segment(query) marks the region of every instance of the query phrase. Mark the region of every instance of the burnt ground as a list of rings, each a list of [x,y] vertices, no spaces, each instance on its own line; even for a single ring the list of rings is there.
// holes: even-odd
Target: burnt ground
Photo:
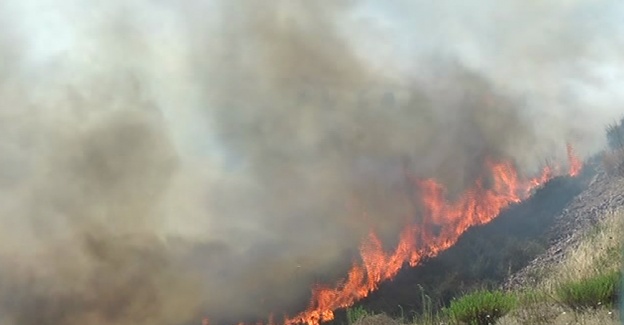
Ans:
[[[624,180],[611,178],[590,166],[577,178],[563,177],[555,178],[534,193],[532,197],[517,205],[510,207],[489,224],[469,229],[454,246],[435,257],[425,261],[416,268],[405,268],[391,281],[382,284],[379,289],[357,305],[375,313],[384,313],[393,317],[408,317],[421,312],[425,303],[437,308],[446,305],[452,298],[477,288],[488,288],[521,286],[531,283],[535,270],[560,260],[566,247],[578,242],[584,229],[596,223],[605,212],[624,204],[623,186]],[[338,310],[334,324],[346,324],[346,313]]]

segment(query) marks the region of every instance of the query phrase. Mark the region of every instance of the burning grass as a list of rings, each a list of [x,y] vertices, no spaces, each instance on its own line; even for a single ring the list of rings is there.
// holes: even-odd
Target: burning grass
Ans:
[[[484,288],[494,288],[505,281],[509,275],[515,273],[548,248],[549,230],[553,225],[556,216],[583,190],[588,179],[561,177],[553,180],[535,192],[531,198],[518,205],[509,208],[489,224],[473,228],[464,233],[458,243],[434,258],[426,260],[416,268],[404,270],[390,283],[381,287],[361,304],[370,311],[383,312],[394,317],[413,317],[413,313],[417,312],[426,316],[448,304],[453,297],[458,297],[463,293]],[[345,315],[338,314],[338,325]],[[427,318],[421,321],[427,324]]]
[[[553,177],[553,171],[549,168],[545,168],[540,176],[526,180],[520,177],[512,164],[507,162],[488,163],[491,186],[484,186],[484,179],[477,180],[473,187],[457,200],[449,203],[446,198],[446,190],[442,185],[431,179],[422,180],[411,178],[420,190],[420,199],[424,208],[423,220],[420,224],[406,228],[401,235],[399,243],[392,253],[387,253],[382,246],[381,242],[375,233],[371,233],[368,239],[361,246],[362,265],[355,264],[349,272],[347,278],[336,287],[319,286],[314,289],[312,300],[308,309],[292,318],[286,319],[285,324],[317,324],[334,319],[334,311],[351,306],[377,289],[380,283],[393,278],[406,263],[412,266],[418,265],[425,258],[434,256],[454,245],[465,231],[471,227],[485,224],[497,217],[499,213],[511,205],[519,202],[529,196],[533,189],[542,185]],[[439,229],[436,233],[431,229]]]
[[[310,302],[307,309],[291,317],[285,317],[283,323],[287,325],[303,324],[314,325],[333,320],[335,311],[347,309],[379,288],[380,283],[394,278],[403,267],[420,265],[422,261],[435,256],[455,245],[461,236],[470,228],[491,222],[504,210],[530,197],[536,189],[540,188],[557,175],[563,174],[561,168],[549,166],[545,167],[539,175],[533,178],[525,178],[520,175],[511,161],[489,161],[482,177],[477,179],[470,188],[454,200],[449,200],[447,190],[443,185],[432,179],[419,179],[408,173],[407,178],[418,190],[414,199],[419,202],[417,211],[413,211],[412,215],[420,215],[419,222],[405,227],[394,250],[389,251],[384,248],[380,239],[373,230],[360,246],[360,261],[353,264],[346,277],[335,285],[318,285],[313,288]],[[571,176],[579,175],[582,165],[571,146],[568,146],[569,169],[567,173]],[[349,322],[354,322],[356,317],[366,313],[361,309],[350,309],[347,313]],[[486,312],[494,315],[493,309]],[[433,321],[438,316],[428,319]]]
[[[608,212],[592,230],[586,233],[582,241],[576,246],[570,247],[562,263],[542,272],[537,286],[507,293],[498,291],[478,290],[456,299],[442,312],[423,308],[423,313],[414,318],[411,324],[498,324],[502,325],[529,324],[568,324],[572,322],[579,324],[618,324],[618,313],[614,308],[618,295],[620,284],[622,261],[621,250],[624,244],[622,233],[624,226],[624,209],[614,212]],[[423,202],[432,221],[453,219],[453,205],[444,202],[444,189],[434,182],[425,182],[419,183],[423,193]],[[503,163],[490,169],[503,175],[499,184],[494,185],[496,195],[484,202],[504,202],[499,206],[504,208],[512,202],[518,202],[521,196],[512,191],[506,197],[504,187],[518,189],[518,179],[513,169],[507,169]],[[619,171],[624,161],[621,157],[622,143],[619,130],[624,128],[624,118],[620,124],[609,129],[607,133],[612,148],[605,156],[603,166],[609,175],[613,175],[613,170]],[[577,159],[573,148],[568,146],[569,176],[579,176],[582,166],[581,161]],[[544,183],[552,177],[552,170],[545,170],[541,178],[534,179],[534,186]],[[359,322],[365,322],[372,316],[365,316],[368,312],[358,307]],[[458,204],[460,218],[464,220],[471,220],[463,215],[465,208],[471,205]],[[459,234],[471,226],[489,221],[475,221],[464,227],[455,227],[460,229]],[[495,211],[486,211],[497,215],[503,208],[499,208]],[[435,242],[435,238],[428,236],[428,242]],[[466,197],[475,195],[469,191]],[[458,239],[452,236],[452,244]],[[438,255],[436,250],[429,256]],[[448,247],[443,245],[441,251]]]
[[[543,271],[541,279],[535,287],[523,288],[506,294],[509,299],[517,302],[508,314],[500,318],[495,324],[502,325],[541,324],[607,324],[620,324],[619,313],[614,305],[621,275],[622,261],[621,249],[624,245],[624,209],[606,213],[595,226],[587,231],[581,241],[575,246],[569,247],[562,262]],[[485,291],[481,290],[456,299],[455,310],[466,311],[486,310],[488,306],[501,303],[502,299],[492,299],[498,291]],[[471,323],[468,318],[458,319],[431,309],[423,309],[423,313],[412,320],[401,319],[401,323],[418,325],[459,324]],[[459,308],[458,302],[465,308]]]

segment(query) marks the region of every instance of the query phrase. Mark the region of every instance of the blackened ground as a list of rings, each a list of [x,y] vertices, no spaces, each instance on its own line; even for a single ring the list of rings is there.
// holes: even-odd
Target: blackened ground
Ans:
[[[587,187],[595,173],[593,168],[586,168],[582,175],[576,178],[564,177],[555,178],[536,191],[530,198],[517,205],[512,206],[489,224],[470,229],[459,239],[458,243],[438,256],[424,262],[416,268],[405,268],[392,281],[382,284],[380,288],[359,304],[367,310],[378,313],[382,312],[394,317],[405,317],[409,319],[423,310],[423,298],[435,308],[445,305],[453,298],[476,288],[488,288],[499,287],[513,274],[527,266],[533,259],[547,251],[556,235],[552,230],[557,219],[572,200]],[[346,323],[346,312],[338,311],[334,323],[340,324]]]

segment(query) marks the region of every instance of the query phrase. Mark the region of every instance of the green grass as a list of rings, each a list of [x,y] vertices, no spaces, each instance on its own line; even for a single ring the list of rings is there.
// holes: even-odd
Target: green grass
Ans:
[[[449,318],[459,323],[474,325],[481,325],[494,324],[496,320],[505,315],[515,307],[517,300],[514,295],[500,291],[491,291],[481,290],[466,295],[456,300],[452,301],[449,307],[444,310]]]
[[[621,272],[615,271],[609,273],[596,276],[578,281],[563,283],[556,289],[556,293],[560,301],[573,310],[594,309],[603,306],[611,307],[615,305],[618,295],[621,276]]]

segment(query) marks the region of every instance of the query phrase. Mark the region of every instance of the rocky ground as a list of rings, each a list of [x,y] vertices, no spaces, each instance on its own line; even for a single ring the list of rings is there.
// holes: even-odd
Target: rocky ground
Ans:
[[[578,245],[583,235],[609,213],[624,207],[624,177],[610,176],[599,167],[596,174],[590,178],[588,187],[575,198],[561,214],[557,216],[554,226],[550,230],[551,245],[547,251],[536,258],[525,267],[508,278],[503,287],[507,289],[523,288],[535,286],[540,275],[547,270],[556,267],[563,259],[566,253]]]

